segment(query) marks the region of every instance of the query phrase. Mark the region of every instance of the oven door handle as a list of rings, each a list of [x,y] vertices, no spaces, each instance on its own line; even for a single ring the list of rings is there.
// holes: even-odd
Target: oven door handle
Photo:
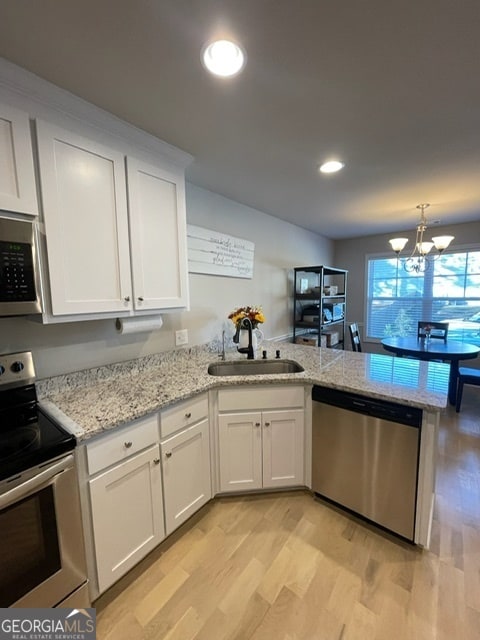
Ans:
[[[41,489],[53,483],[58,475],[73,466],[74,459],[72,454],[53,464],[36,475],[10,490],[0,496],[0,509],[6,508],[12,503],[27,496],[33,492]]]

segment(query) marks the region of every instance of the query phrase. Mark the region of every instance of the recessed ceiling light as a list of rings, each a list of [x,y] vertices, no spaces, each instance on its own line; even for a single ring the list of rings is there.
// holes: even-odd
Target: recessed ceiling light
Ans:
[[[216,75],[223,77],[230,77],[240,72],[244,65],[246,56],[241,47],[232,41],[224,40],[218,40],[207,45],[202,52],[202,60],[207,70]]]
[[[342,169],[345,165],[343,162],[342,162],[334,160],[326,162],[319,167],[319,171],[323,173],[334,173]]]

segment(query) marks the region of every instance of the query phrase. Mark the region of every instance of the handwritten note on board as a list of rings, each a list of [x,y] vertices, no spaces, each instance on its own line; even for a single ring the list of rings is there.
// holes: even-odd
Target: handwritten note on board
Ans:
[[[254,253],[255,246],[253,242],[192,225],[187,225],[188,259],[189,272],[251,279],[253,275]]]

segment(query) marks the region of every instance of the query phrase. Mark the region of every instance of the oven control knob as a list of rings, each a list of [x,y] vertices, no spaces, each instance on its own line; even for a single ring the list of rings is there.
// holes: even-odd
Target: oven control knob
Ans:
[[[23,363],[19,361],[15,361],[11,366],[11,370],[16,373],[20,373],[24,368],[24,364]]]
[[[0,375],[1,375],[5,372],[5,368],[1,365],[0,366]]]

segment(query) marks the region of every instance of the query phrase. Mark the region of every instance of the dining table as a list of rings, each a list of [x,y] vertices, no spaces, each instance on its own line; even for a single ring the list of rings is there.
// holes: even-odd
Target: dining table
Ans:
[[[448,400],[451,405],[455,405],[456,401],[459,364],[460,360],[474,359],[480,354],[480,346],[459,341],[447,340],[432,338],[427,339],[414,336],[408,336],[406,337],[389,337],[382,339],[381,343],[384,349],[398,356],[407,356],[422,360],[438,360],[450,363],[450,368],[448,390]]]

